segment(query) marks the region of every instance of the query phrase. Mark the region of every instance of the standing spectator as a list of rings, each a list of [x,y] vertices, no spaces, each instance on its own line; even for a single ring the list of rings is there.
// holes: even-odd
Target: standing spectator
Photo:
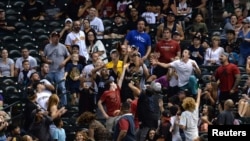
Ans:
[[[157,28],[156,39],[158,41],[162,39],[163,33],[164,28],[169,27],[167,28],[171,29],[171,32],[173,36],[174,32],[178,31],[180,35],[180,40],[183,40],[184,38],[184,33],[181,23],[176,21],[176,17],[174,13],[171,11],[169,12],[168,12],[166,16],[163,17],[166,18],[166,22],[165,20],[163,24],[162,22],[160,25],[159,24]]]
[[[106,128],[110,131],[108,132],[112,132],[112,129],[114,121],[121,107],[121,100],[120,95],[122,80],[120,79],[117,84],[115,82],[111,80],[107,80],[105,83],[105,87],[106,91],[104,91],[104,92],[98,101],[98,107],[105,118],[106,120]],[[105,104],[106,108],[106,111],[104,108],[103,104]]]
[[[68,0],[67,4],[66,13],[66,17],[67,17],[73,20],[74,21],[79,20],[80,18],[80,14],[78,17],[78,12],[81,6],[84,5],[84,0]]]
[[[79,7],[77,16],[80,18],[86,18],[86,17],[88,14],[89,9],[93,6],[93,1],[91,0],[85,0],[84,4],[80,5],[80,7]]]
[[[100,18],[113,18],[114,15],[116,11],[116,0],[95,0],[95,6],[99,13],[100,14],[98,14]]]
[[[200,70],[198,65],[197,64],[194,60],[190,59],[190,54],[189,50],[185,49],[182,53],[182,58],[178,60],[176,60],[168,64],[159,62],[158,61],[157,59],[152,59],[151,62],[154,65],[159,65],[165,68],[173,67],[176,71],[178,76],[178,87],[182,90],[188,89],[191,93],[193,95],[197,95],[197,87],[198,83],[196,78],[193,74],[193,72],[194,70],[196,74],[199,75],[201,74],[201,70]]]
[[[47,112],[44,112],[39,109],[37,109],[32,112],[33,119],[31,122],[30,120],[31,124],[31,125],[28,131],[29,133],[30,134],[35,137],[39,140],[50,141],[52,139],[49,126],[51,125],[53,121],[51,117],[47,115]]]
[[[123,102],[121,108],[121,114],[122,114],[119,118],[117,122],[114,126],[115,126],[114,133],[114,140],[121,141],[119,140],[136,141],[135,128],[134,118],[131,112],[130,111],[130,104],[127,102]]]
[[[139,19],[140,16],[138,12],[138,8],[137,10],[134,6],[133,8],[130,8],[129,11],[129,17],[127,17],[127,21],[126,25],[127,29],[127,33],[132,30],[136,30],[137,28],[138,21],[140,18]]]
[[[228,99],[232,99],[234,102],[238,102],[238,87],[240,80],[240,71],[238,67],[234,64],[230,63],[229,62],[228,58],[229,54],[224,52],[222,54],[221,52],[220,58],[221,66],[219,66],[215,72],[214,76],[216,81],[219,83],[219,92],[220,90],[219,97],[219,101],[221,105],[222,107],[224,102],[225,101]]]
[[[10,25],[10,23],[6,21],[5,14],[5,13],[4,9],[0,9],[0,35],[1,35],[5,33],[11,33],[11,31],[15,31],[16,28],[14,26]]]
[[[76,45],[72,45],[71,47],[72,49],[72,53],[70,54],[78,54],[79,59],[78,63],[82,65],[84,68],[86,66],[87,62],[85,57],[79,54],[79,46],[75,44]],[[71,59],[68,63],[72,62]]]
[[[239,58],[238,65],[243,66],[246,64],[247,57],[248,57],[250,53],[250,49],[247,47],[250,46],[250,27],[249,29],[250,20],[248,19],[244,19],[242,23],[243,23],[243,26],[239,32],[238,37],[239,38],[243,39],[242,40],[242,42],[240,44],[240,50],[239,54],[240,54]]]
[[[226,37],[225,41],[224,39],[220,40],[223,42],[221,43],[225,50],[226,50],[226,47],[229,46],[233,47],[232,50],[232,52],[234,52],[238,54],[239,55],[240,44],[241,40],[240,42],[241,39],[238,39],[238,32],[236,36],[235,30],[227,30],[226,33]]]
[[[65,13],[65,11],[64,13],[66,7],[65,7],[64,3],[59,1],[60,0],[48,0],[44,3],[45,19],[46,20],[61,20],[62,18]]]
[[[170,28],[167,27],[163,29],[162,36],[162,40],[159,41],[156,45],[155,52],[158,53],[159,53],[159,61],[165,63],[169,63],[175,60],[176,57],[180,58],[181,50],[180,46],[176,41],[172,39],[172,33]],[[166,74],[167,72],[167,70],[166,69],[159,66],[156,66],[156,71],[160,73],[158,75],[157,73],[157,78]]]
[[[188,141],[192,141],[197,137],[199,136],[198,127],[199,113],[200,97],[201,93],[201,89],[198,89],[198,92],[196,102],[194,98],[190,97],[185,98],[182,104],[182,106],[185,111],[184,110],[181,114],[180,121],[179,125],[182,130],[183,128],[183,130],[185,134],[185,140]]]
[[[214,124],[212,123],[215,117],[214,116],[214,110],[213,106],[209,105],[204,105],[201,107],[203,107],[202,111],[201,115],[202,114],[199,120],[200,120],[199,123],[199,132],[202,133],[208,133],[208,126]]]
[[[141,55],[142,60],[145,61],[148,57],[151,51],[151,39],[149,35],[150,34],[145,33],[145,28],[147,25],[146,21],[143,19],[139,19],[137,23],[137,30],[133,30],[128,33],[125,38],[124,44],[127,45],[133,45],[137,46]]]
[[[156,17],[153,11],[152,6],[151,4],[147,4],[146,7],[146,11],[142,13],[141,17],[145,19],[148,24],[155,24],[156,22]]]
[[[94,7],[90,8],[89,13],[90,14],[86,17],[89,19],[91,28],[93,28],[95,31],[97,35],[98,40],[99,39],[102,39],[103,38],[104,30],[104,26],[102,21],[97,15],[97,11]]]
[[[206,105],[210,105],[214,107],[215,108],[217,100],[218,100],[218,86],[217,82],[208,82],[205,87],[203,91],[201,96],[201,100],[200,105],[202,106]]]
[[[49,72],[49,64],[47,63],[42,63],[41,65],[41,69],[38,73],[40,79],[47,79],[47,75]],[[48,81],[50,81],[49,79]]]
[[[205,51],[201,44],[202,40],[202,37],[199,35],[195,35],[193,38],[193,46],[192,44],[189,48],[188,46],[188,50],[189,50],[191,55],[190,58],[196,61],[199,66],[204,64],[204,58],[205,54],[204,56]]]
[[[23,8],[22,15],[23,20],[44,20],[44,13],[45,13],[44,9],[44,5],[40,2],[36,0],[29,0],[24,4]]]
[[[86,40],[86,44],[87,48],[89,54],[93,54],[91,53],[96,52],[98,53],[101,60],[106,64],[108,62],[107,53],[106,55],[106,50],[101,40],[96,38],[98,37],[97,36],[95,32],[90,32],[92,31],[89,32],[85,35],[87,36]]]
[[[126,26],[123,22],[123,21],[122,17],[118,14],[116,14],[114,18],[114,24],[112,25],[109,33],[104,35],[104,39],[119,39],[124,38],[124,35],[125,37],[127,31],[126,30]]]
[[[83,19],[82,24],[83,31],[85,34],[86,36],[88,32],[97,32],[90,26],[90,22],[89,19]]]
[[[221,34],[221,38],[222,40],[226,40],[226,37],[227,31],[230,31],[230,33],[234,33],[235,36],[235,34],[238,35],[238,30],[240,30],[236,28],[238,28],[237,25],[237,19],[236,15],[231,15],[230,18],[229,22],[228,22],[224,25],[223,30]],[[232,32],[233,31],[235,32]]]
[[[132,1],[130,0],[118,0],[116,7],[117,5],[117,11],[121,16],[121,17],[125,18],[126,15],[125,14],[126,9],[128,4],[132,3]]]
[[[68,50],[71,50],[68,52],[72,52],[72,45],[73,45],[77,44],[79,47],[79,55],[84,56],[86,59],[87,62],[89,58],[89,54],[88,54],[85,42],[85,34],[84,32],[80,30],[81,26],[81,25],[80,21],[74,21],[73,24],[73,28],[72,32],[69,33],[66,38],[65,43],[66,46]]]
[[[14,60],[10,58],[8,58],[8,50],[6,49],[2,49],[1,53],[0,64],[0,73],[1,71],[0,76],[3,77],[14,77]]]
[[[99,141],[105,141],[110,140],[111,136],[111,135],[104,125],[98,120],[97,121],[96,116],[95,114],[88,111],[87,111],[83,113],[77,118],[77,124],[78,126],[82,126],[87,124],[88,131],[89,137],[89,139]]]
[[[29,67],[31,67],[28,69],[34,69],[35,71],[38,65],[37,64],[37,60],[33,57],[29,55],[29,49],[27,47],[23,47],[22,49],[21,47],[21,53],[22,57],[17,58],[17,59],[15,63],[15,71],[14,76],[18,76],[19,73],[24,69],[22,65],[22,63],[24,60],[28,60],[28,61],[30,65]]]
[[[67,98],[66,93],[65,82],[57,83],[59,82],[63,79],[64,73],[64,68],[67,62],[70,58],[70,55],[65,45],[64,45],[59,42],[60,34],[57,32],[52,32],[51,35],[51,43],[47,44],[45,47],[44,52],[44,56],[42,56],[42,60],[47,63],[49,64],[49,72],[47,76],[49,80],[50,80],[58,85],[60,92],[62,105],[67,105]]]
[[[174,13],[174,15],[177,15],[177,9],[176,4],[174,0],[162,0],[161,11],[162,16],[167,16],[163,14],[165,14],[170,12],[170,11]]]
[[[72,19],[68,18],[66,20],[65,18],[65,23],[64,27],[60,32],[60,42],[65,42],[67,36],[71,31],[72,33],[72,27],[73,23]]]
[[[73,54],[72,53],[71,58],[72,63],[68,63],[66,66],[64,76],[65,81],[67,78],[68,82],[68,86],[71,96],[71,105],[76,105],[78,101],[79,97],[80,78],[80,75],[82,71],[83,67],[82,65],[78,63],[79,61],[79,55],[77,54]]]

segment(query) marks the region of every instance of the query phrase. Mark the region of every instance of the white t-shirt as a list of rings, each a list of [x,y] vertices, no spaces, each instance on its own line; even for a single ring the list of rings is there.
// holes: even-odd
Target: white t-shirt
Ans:
[[[99,32],[104,32],[104,25],[101,19],[97,17],[94,18],[94,19],[90,21],[90,25],[92,29],[94,29],[96,33]],[[97,39],[102,39],[102,37],[98,36],[97,35]]]
[[[181,138],[179,130],[179,123],[178,125],[179,122],[176,116],[171,116],[170,121],[171,124],[173,128],[172,133],[172,141],[181,141]]]
[[[36,100],[37,102],[40,106],[41,107],[46,110],[47,110],[47,103],[49,99],[49,98],[52,94],[50,91],[46,90],[43,91],[39,93],[37,93],[37,99]]]
[[[92,48],[90,47],[88,47],[88,50],[89,54],[93,53],[94,52],[103,51],[104,53],[100,56],[100,60],[101,58],[105,64],[108,62],[107,53],[106,55],[106,50],[101,40],[97,40],[95,44],[94,44]]]
[[[184,131],[185,136],[186,140],[187,141],[192,141],[199,136],[198,129],[198,123],[199,117],[198,106],[196,106],[196,108],[193,112],[187,111],[182,112],[180,119],[180,123],[179,124],[187,127],[186,128]]]
[[[224,48],[220,47],[219,46],[216,50],[212,50],[212,48],[209,48],[207,49],[205,54],[204,65],[212,65],[207,61],[210,60],[215,60],[216,64],[219,65],[220,65],[219,56],[220,58],[221,53],[225,52],[224,51]]]
[[[154,13],[152,12],[143,12],[141,16],[142,17],[146,20],[148,24],[155,24],[156,22],[156,17]]]
[[[24,60],[28,60],[30,65],[30,68],[33,68],[39,66],[37,64],[37,60],[33,57],[32,56],[28,56],[28,57],[29,58],[25,59],[22,57],[21,57],[16,60],[15,67],[16,68],[20,69],[21,72],[23,69],[22,63]]]
[[[89,55],[86,47],[85,40],[85,33],[82,31],[77,32],[79,33],[71,32],[69,33],[66,38],[65,43],[66,46],[69,46],[77,44],[79,47],[79,55],[84,56],[86,59],[87,60],[89,59]]]
[[[170,65],[174,68],[175,68],[176,71],[178,76],[178,86],[181,87],[187,84],[188,84],[190,76],[193,74],[194,69],[192,63],[193,62],[195,63],[198,68],[197,62],[196,64],[196,61],[195,61],[191,59],[189,59],[186,63],[184,62],[180,59],[181,60],[177,60],[170,63]]]

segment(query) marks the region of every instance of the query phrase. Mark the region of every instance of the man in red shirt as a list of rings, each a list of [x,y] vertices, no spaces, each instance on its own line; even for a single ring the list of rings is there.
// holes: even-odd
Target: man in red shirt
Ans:
[[[180,46],[178,42],[172,39],[172,36],[171,29],[170,29],[166,27],[166,28],[163,29],[162,41],[161,39],[156,45],[155,52],[160,54],[158,59],[160,62],[169,63],[173,61],[176,57],[180,58],[181,50]],[[157,72],[159,72],[161,76],[166,74],[167,70],[166,68],[158,67],[157,68]]]
[[[108,80],[105,82],[105,86],[106,92],[105,90],[98,101],[98,107],[101,112],[105,118],[106,120],[106,127],[111,133],[114,121],[116,117],[119,113],[120,112],[121,104],[120,91],[121,83],[119,80],[118,85],[112,80]],[[106,108],[106,110],[104,109],[103,104],[105,104]]]
[[[219,61],[220,59],[221,65],[222,66],[219,66],[215,72],[215,76],[214,74],[215,79],[219,84],[219,88],[220,92],[219,97],[219,101],[221,105],[222,107],[224,102],[225,101],[228,99],[232,99],[234,102],[238,102],[238,90],[237,88],[239,84],[240,80],[240,71],[238,67],[234,64],[230,63],[229,62],[228,58],[229,54],[225,52],[223,52],[220,56]]]

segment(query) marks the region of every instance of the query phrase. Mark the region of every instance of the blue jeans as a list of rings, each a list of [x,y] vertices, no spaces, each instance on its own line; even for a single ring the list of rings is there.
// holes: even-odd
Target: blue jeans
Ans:
[[[60,71],[61,72],[52,72],[48,73],[47,77],[53,82],[51,83],[53,83],[57,85],[58,89],[61,93],[57,95],[61,98],[60,99],[61,106],[66,106],[67,104],[67,97],[66,93],[67,93],[65,85],[65,81],[62,81],[62,82],[58,84],[58,82],[62,80],[64,76],[64,72]]]
[[[192,95],[197,95],[198,90],[197,92],[198,83],[196,77],[193,75],[192,74],[189,78],[189,80],[188,84],[185,85],[179,88],[182,90],[183,90],[187,89],[190,93],[191,92]]]

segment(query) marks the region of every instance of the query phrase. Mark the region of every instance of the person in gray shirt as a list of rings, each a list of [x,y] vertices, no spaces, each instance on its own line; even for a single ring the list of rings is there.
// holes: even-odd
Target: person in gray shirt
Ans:
[[[64,77],[64,69],[65,65],[70,59],[70,54],[67,49],[65,45],[59,42],[60,36],[60,34],[59,33],[54,31],[54,32],[51,33],[51,43],[48,43],[45,47],[44,51],[44,55],[42,58],[42,59],[44,62],[49,64],[49,72],[47,75],[47,76],[54,84],[58,84],[59,91],[61,95],[60,97],[60,101],[62,106],[66,106],[67,104],[67,99],[66,92],[65,81],[61,81]]]

